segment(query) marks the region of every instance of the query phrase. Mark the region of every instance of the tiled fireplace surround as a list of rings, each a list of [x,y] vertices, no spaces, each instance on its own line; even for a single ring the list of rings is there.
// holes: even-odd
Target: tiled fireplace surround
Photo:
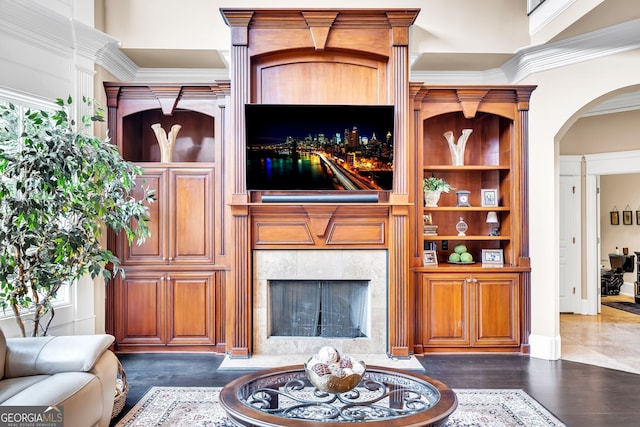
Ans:
[[[353,354],[359,353],[384,354],[386,350],[387,316],[387,271],[388,267],[387,250],[254,250],[253,255],[254,286],[253,329],[254,355],[270,356],[300,354],[312,354],[323,346],[330,345],[345,353]],[[268,280],[363,280],[369,282],[368,291],[369,304],[368,325],[369,336],[360,338],[280,337],[269,337]]]

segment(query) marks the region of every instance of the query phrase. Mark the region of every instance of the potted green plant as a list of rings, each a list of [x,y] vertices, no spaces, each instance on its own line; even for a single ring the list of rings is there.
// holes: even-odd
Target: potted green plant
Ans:
[[[55,311],[52,303],[62,286],[71,285],[79,278],[88,274],[94,278],[102,274],[106,280],[119,272],[119,259],[99,242],[106,228],[125,233],[130,242],[137,238],[139,243],[148,236],[148,205],[154,198],[152,192],[143,189],[138,199],[131,194],[136,187],[136,178],[143,170],[123,159],[113,144],[88,134],[93,121],[103,121],[103,111],[86,98],[82,100],[93,114],[82,118],[78,126],[68,112],[72,107],[72,99],[57,99],[58,111],[29,110],[21,116],[14,105],[0,105],[0,307],[11,310],[23,336],[27,336],[24,320],[31,319],[30,336],[46,335]]]
[[[433,176],[423,179],[424,203],[426,207],[437,207],[442,192],[448,193],[450,191],[456,189],[448,183],[442,178],[437,178]]]

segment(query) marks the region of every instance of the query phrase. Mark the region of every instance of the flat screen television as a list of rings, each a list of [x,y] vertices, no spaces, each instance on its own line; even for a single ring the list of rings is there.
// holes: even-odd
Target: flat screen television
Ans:
[[[371,191],[392,190],[394,153],[394,107],[390,105],[337,105],[245,104],[246,137],[246,156],[247,190],[253,190],[294,192],[305,191],[310,192]]]

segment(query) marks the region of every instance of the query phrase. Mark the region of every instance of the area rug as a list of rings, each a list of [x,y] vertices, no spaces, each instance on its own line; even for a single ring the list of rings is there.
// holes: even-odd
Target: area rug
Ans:
[[[623,302],[625,301],[614,302],[602,301],[601,304],[610,307],[621,310],[638,315],[640,315],[640,305],[632,302]]]
[[[218,401],[221,388],[215,387],[152,387],[128,413],[117,423],[115,427],[233,427],[234,425],[226,418],[225,413]],[[449,427],[507,427],[516,426],[539,427],[565,427],[565,425],[525,392],[517,389],[454,389],[458,399],[458,406],[445,425]]]

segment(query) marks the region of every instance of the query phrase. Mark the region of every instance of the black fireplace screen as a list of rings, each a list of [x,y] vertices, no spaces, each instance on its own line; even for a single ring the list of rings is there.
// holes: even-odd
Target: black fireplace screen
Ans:
[[[334,280],[325,281],[315,280],[269,280],[270,302],[271,336],[341,337],[348,338],[366,337],[364,330],[367,313],[367,293],[368,281]]]

